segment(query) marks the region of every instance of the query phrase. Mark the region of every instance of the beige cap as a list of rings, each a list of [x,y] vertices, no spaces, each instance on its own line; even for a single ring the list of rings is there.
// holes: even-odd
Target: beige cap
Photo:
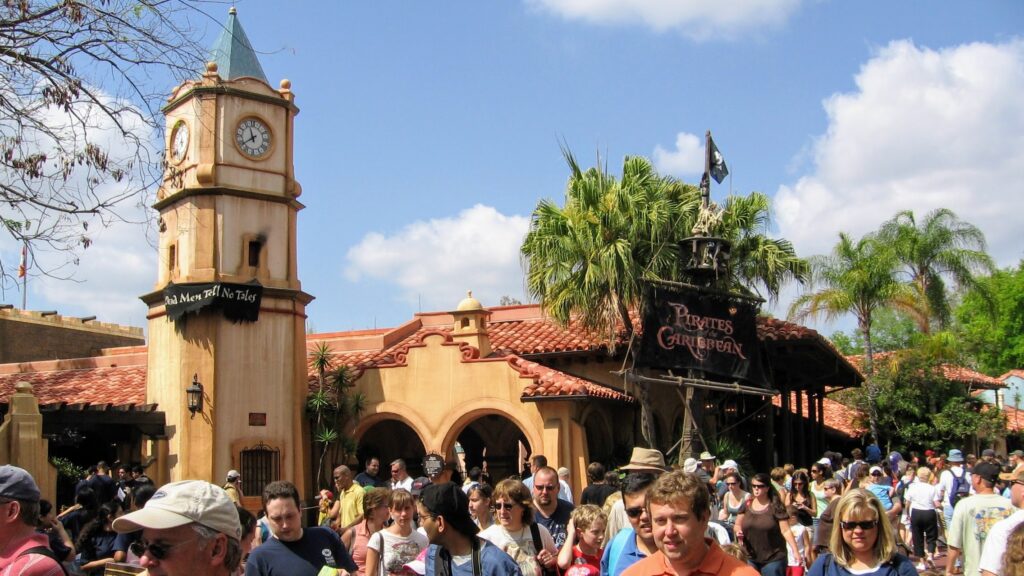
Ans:
[[[187,480],[167,484],[159,488],[141,510],[130,513],[114,520],[112,527],[118,533],[132,532],[144,529],[168,529],[193,523],[199,524],[222,533],[238,541],[241,536],[241,526],[236,506],[223,489],[207,482],[198,480]]]

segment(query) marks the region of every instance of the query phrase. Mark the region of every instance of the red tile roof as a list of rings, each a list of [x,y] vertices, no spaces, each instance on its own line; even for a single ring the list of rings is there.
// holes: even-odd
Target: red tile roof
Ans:
[[[488,334],[493,351],[491,357],[508,357],[511,365],[533,381],[524,387],[523,398],[551,396],[582,395],[632,402],[631,397],[608,387],[527,361],[521,357],[563,353],[604,354],[604,347],[600,339],[584,330],[575,321],[567,327],[559,326],[544,315],[536,304],[489,308]],[[131,404],[145,402],[145,346],[107,351],[97,358],[0,366],[0,402],[7,400],[16,381],[27,380],[36,384],[36,393],[46,393],[47,402]],[[445,345],[459,346],[466,360],[473,360],[479,352],[463,343],[453,342],[451,337],[453,318],[449,313],[418,313],[411,321],[395,328],[307,335],[307,349],[311,350],[320,342],[326,343],[335,354],[335,365],[346,365],[352,368],[357,378],[366,370],[404,364],[409,348],[423,345],[423,339],[433,333],[445,336]],[[758,334],[763,341],[817,341],[831,348],[831,344],[813,330],[777,319],[758,318]],[[134,362],[135,369],[112,369],[111,365],[123,365]],[[310,372],[311,385],[315,385],[315,375]]]
[[[1024,411],[1008,405],[1004,406],[1003,410],[1007,418],[1007,428],[1010,433],[1019,433],[1024,431]]]
[[[588,397],[612,400],[629,403],[635,403],[635,399],[629,395],[609,387],[567,374],[517,356],[508,356],[508,363],[525,378],[531,379],[532,383],[524,387],[522,398],[555,397]]]
[[[1018,378],[1024,379],[1024,369],[1013,369],[998,377],[999,381],[1006,381],[1009,377],[1014,376]]]
[[[0,400],[7,402],[15,390],[15,385],[20,382],[27,382],[33,385],[33,393],[37,398],[41,406],[65,403],[72,404],[106,405],[119,406],[145,404],[145,396],[146,366],[133,366],[101,367],[43,372],[32,372],[0,375]]]
[[[866,433],[867,429],[857,423],[864,420],[865,416],[861,411],[843,404],[826,396],[823,400],[822,407],[825,427],[851,438],[859,437]],[[800,405],[802,417],[807,419],[809,411],[806,395],[801,395]],[[790,403],[790,413],[797,415],[797,402],[795,394],[791,394]],[[773,406],[782,407],[782,396],[776,396],[772,400]]]
[[[962,383],[972,387],[978,387],[988,389],[1005,388],[1005,383],[998,379],[986,375],[966,367],[952,364],[942,364],[941,369],[944,377],[949,381]],[[892,351],[873,353],[873,359],[876,363],[884,360],[895,359],[897,353]],[[862,366],[865,360],[865,355],[849,355],[847,359],[856,366]]]

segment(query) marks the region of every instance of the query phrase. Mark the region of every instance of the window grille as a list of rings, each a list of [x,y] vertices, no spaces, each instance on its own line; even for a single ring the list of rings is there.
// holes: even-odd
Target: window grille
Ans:
[[[242,488],[245,495],[250,496],[261,496],[265,486],[271,482],[280,479],[280,450],[271,447],[261,442],[250,448],[242,449],[240,456],[241,466]]]

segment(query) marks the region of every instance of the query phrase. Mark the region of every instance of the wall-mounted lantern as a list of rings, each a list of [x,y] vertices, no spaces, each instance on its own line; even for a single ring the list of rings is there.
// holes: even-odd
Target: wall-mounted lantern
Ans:
[[[197,413],[202,413],[203,409],[203,386],[198,380],[198,375],[195,373],[192,383],[186,388],[187,402],[187,408],[191,414],[190,418],[194,418]]]

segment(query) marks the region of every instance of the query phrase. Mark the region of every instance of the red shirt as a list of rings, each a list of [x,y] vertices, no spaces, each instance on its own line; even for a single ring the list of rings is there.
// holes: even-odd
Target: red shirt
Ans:
[[[49,547],[48,537],[44,534],[34,532],[22,540],[9,543],[6,549],[0,552],[0,576],[63,576],[64,573],[60,565],[51,558],[38,554],[19,556],[23,551],[40,546]]]
[[[714,540],[704,538],[709,548],[707,553],[701,563],[694,573],[717,576],[760,576],[756,570],[740,560],[726,554]],[[662,552],[658,551],[628,568],[621,576],[677,576]]]
[[[565,571],[564,576],[600,576],[600,566],[602,551],[598,551],[597,555],[593,556],[584,554],[580,549],[578,545],[572,548],[573,556],[572,566]]]

